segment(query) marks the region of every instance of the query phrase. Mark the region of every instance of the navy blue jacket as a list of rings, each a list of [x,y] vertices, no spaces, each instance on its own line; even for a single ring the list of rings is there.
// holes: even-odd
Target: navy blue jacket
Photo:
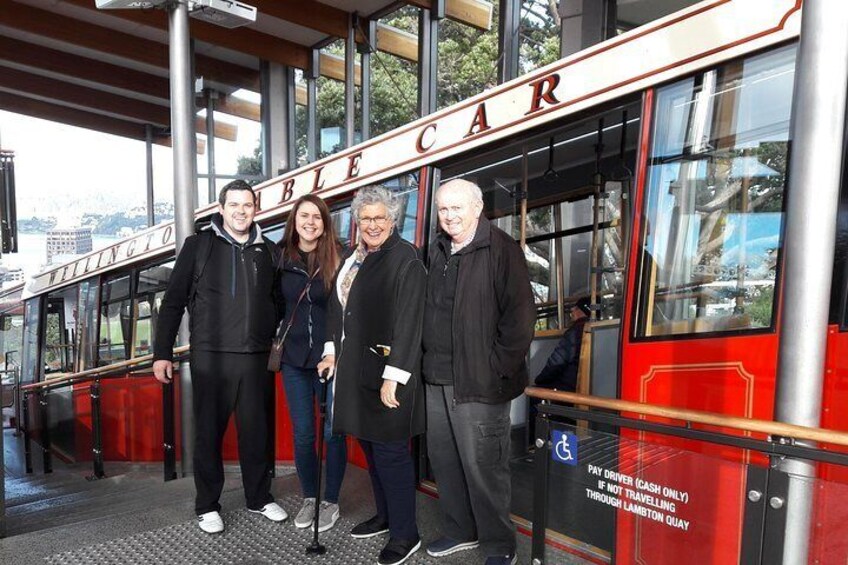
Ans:
[[[328,294],[325,290],[323,276],[333,276],[322,271],[312,280],[309,291],[302,299],[295,314],[294,308],[311,275],[301,260],[294,260],[284,257],[282,267],[283,271],[280,284],[285,305],[283,329],[295,315],[294,322],[286,338],[283,350],[282,363],[297,367],[314,369],[321,358],[327,333],[326,326]]]

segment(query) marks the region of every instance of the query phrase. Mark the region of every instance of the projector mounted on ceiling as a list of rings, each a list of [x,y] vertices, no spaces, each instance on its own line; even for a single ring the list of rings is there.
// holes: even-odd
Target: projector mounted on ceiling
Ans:
[[[234,28],[255,23],[257,11],[256,7],[233,0],[194,0],[190,5],[189,16],[226,28]]]
[[[167,0],[96,0],[96,9],[149,9],[154,8],[164,3]]]

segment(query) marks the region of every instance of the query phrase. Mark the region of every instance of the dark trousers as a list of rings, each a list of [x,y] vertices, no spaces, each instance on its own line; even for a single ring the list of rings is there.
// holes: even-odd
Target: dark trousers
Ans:
[[[270,490],[274,466],[272,440],[274,393],[273,374],[267,370],[267,353],[245,354],[199,351],[191,351],[191,372],[195,434],[194,457],[194,477],[197,493],[195,507],[197,514],[220,510],[219,500],[224,484],[224,474],[222,456],[222,442],[231,414],[235,411],[238,436],[239,459],[247,507],[256,511],[274,500]]]
[[[378,516],[389,524],[390,538],[411,541],[419,539],[416,521],[416,483],[413,463],[407,440],[386,442],[373,442],[360,439],[359,442],[366,457]]]
[[[439,503],[444,515],[442,534],[458,541],[479,540],[484,555],[504,555],[516,553],[515,528],[510,520],[511,486],[509,464],[510,403],[493,404],[473,403],[453,404],[453,386],[427,385],[427,450],[439,491]]]
[[[315,498],[317,491],[317,475],[318,459],[316,447],[315,401],[320,402],[321,387],[327,385],[327,415],[324,427],[324,437],[326,449],[326,487],[322,498],[328,502],[337,503],[346,467],[347,455],[345,436],[341,434],[332,435],[333,382],[321,385],[316,369],[300,368],[284,364],[282,370],[282,378],[294,434],[295,465],[302,489],[304,498]]]

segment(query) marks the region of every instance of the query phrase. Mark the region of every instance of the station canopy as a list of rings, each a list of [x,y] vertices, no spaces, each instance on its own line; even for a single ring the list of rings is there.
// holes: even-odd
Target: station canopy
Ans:
[[[168,12],[164,9],[126,10],[97,10],[94,0],[0,0],[0,109],[144,141],[148,124],[167,134],[170,121],[169,96]],[[217,92],[216,111],[256,121],[260,119],[259,105],[231,94],[243,89],[259,93],[261,60],[306,70],[313,47],[347,36],[353,12],[360,23],[387,13],[404,3],[386,0],[246,0],[259,11],[254,24],[230,30],[190,17],[190,31],[194,44],[194,76],[203,78],[203,87]],[[376,31],[375,48],[409,60],[417,60],[417,35],[379,24]],[[492,5],[488,0],[447,0],[446,16],[479,28],[491,27]],[[322,51],[320,69],[322,76],[344,81],[344,59]],[[236,135],[234,127],[216,120],[215,136],[231,139]],[[427,9],[430,0],[410,0],[407,4]],[[206,132],[205,119],[197,118],[197,133]],[[153,141],[169,146],[170,137],[161,134]],[[298,103],[305,104],[305,92],[297,91]]]

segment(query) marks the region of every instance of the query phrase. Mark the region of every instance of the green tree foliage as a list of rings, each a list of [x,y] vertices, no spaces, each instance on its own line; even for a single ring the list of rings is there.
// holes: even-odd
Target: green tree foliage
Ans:
[[[494,2],[493,24],[490,30],[482,31],[445,18],[440,25],[438,43],[438,104],[440,108],[462,101],[496,85],[498,76],[498,3]],[[376,136],[418,119],[418,87],[417,64],[384,52],[374,51],[371,58],[371,137]],[[559,54],[559,25],[553,8],[548,0],[526,0],[522,7],[520,51],[521,72],[527,72],[556,60]],[[344,127],[344,83],[321,77],[318,81],[317,129]],[[418,35],[419,8],[407,6],[380,20],[384,24]],[[298,164],[304,164],[306,157],[306,108],[297,107],[295,118]],[[252,174],[261,170],[261,154],[257,148],[253,156],[239,157],[239,173]],[[344,45],[341,40],[325,48],[325,52],[344,57]],[[361,125],[361,89],[357,88],[356,102],[357,130]],[[344,146],[343,134],[342,140],[327,152],[322,152],[319,145],[319,158],[335,152]]]

